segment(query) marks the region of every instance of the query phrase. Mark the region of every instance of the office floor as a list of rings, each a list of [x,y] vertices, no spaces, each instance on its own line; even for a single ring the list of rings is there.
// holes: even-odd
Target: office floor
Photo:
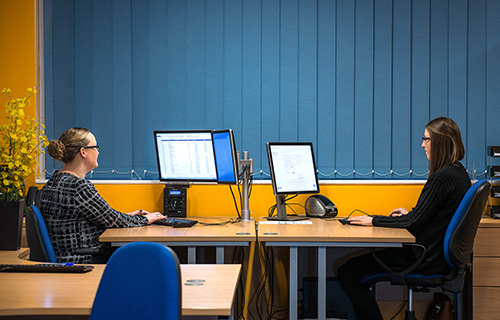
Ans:
[[[402,305],[402,303],[398,301],[379,301],[379,305],[382,311],[384,319],[404,320],[407,307],[405,304],[402,311],[398,313]],[[424,319],[429,305],[430,305],[431,301],[414,301],[414,308],[417,319]],[[393,318],[397,313],[399,314],[394,318]]]

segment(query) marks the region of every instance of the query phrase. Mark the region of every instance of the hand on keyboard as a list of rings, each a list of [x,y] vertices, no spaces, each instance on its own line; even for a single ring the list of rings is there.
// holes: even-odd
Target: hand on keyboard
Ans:
[[[148,220],[148,224],[154,223],[155,221],[162,220],[166,217],[165,216],[159,212],[155,212],[151,213],[146,211],[140,210],[141,214],[147,218]]]

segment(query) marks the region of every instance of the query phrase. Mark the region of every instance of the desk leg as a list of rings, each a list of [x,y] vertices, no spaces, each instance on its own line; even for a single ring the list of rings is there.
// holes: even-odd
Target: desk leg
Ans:
[[[326,319],[326,261],[326,247],[318,247],[318,319]]]
[[[196,247],[192,247],[190,245],[187,249],[188,257],[188,264],[196,264]]]
[[[233,306],[231,310],[231,313],[228,319],[229,320],[233,320],[235,319],[234,314],[234,303],[233,301]]]
[[[216,247],[216,263],[219,264],[224,264],[224,247]]]
[[[298,293],[298,247],[294,246],[290,248],[290,270],[289,293],[289,320],[296,320],[298,316],[298,305],[297,307]]]

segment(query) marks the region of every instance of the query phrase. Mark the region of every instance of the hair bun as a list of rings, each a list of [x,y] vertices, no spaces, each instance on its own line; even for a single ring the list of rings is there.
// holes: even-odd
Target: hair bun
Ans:
[[[47,153],[51,156],[56,160],[61,161],[64,157],[65,150],[65,146],[61,141],[57,140],[51,140],[48,145],[47,148]]]

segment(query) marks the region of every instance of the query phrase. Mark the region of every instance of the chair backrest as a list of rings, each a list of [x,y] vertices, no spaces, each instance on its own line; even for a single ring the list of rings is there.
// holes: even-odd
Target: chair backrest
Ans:
[[[38,208],[40,208],[40,200],[41,190],[36,186],[31,186],[28,190],[26,197],[26,204],[27,206],[34,205]]]
[[[448,264],[452,267],[456,267],[463,268],[466,264],[470,263],[473,249],[474,241],[479,223],[485,209],[491,185],[487,180],[483,179],[473,184],[466,193],[461,202],[448,226],[444,241],[445,258]]]
[[[26,217],[26,229],[28,244],[30,251],[30,260],[42,262],[50,262],[55,263],[57,260],[46,226],[42,215],[38,208],[34,205],[29,205]]]
[[[181,279],[179,261],[175,252],[169,248],[159,244],[150,242],[133,242],[125,245],[114,252],[107,264],[99,285],[90,316],[90,320],[103,319],[181,319]]]

